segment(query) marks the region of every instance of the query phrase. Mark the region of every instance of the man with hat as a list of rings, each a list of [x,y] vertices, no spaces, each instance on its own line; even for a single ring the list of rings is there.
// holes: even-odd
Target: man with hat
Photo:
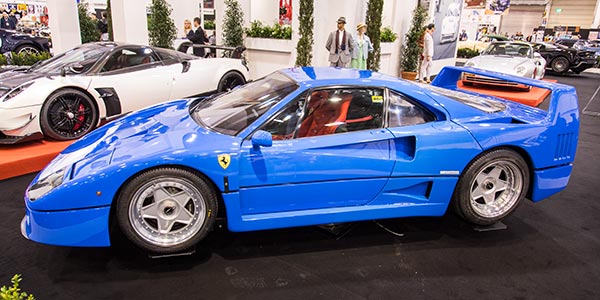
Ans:
[[[326,48],[329,52],[329,61],[331,66],[338,67],[348,67],[351,60],[351,53],[354,44],[352,34],[346,33],[345,26],[346,22],[345,17],[340,17],[337,21],[337,30],[331,32],[326,43]]]

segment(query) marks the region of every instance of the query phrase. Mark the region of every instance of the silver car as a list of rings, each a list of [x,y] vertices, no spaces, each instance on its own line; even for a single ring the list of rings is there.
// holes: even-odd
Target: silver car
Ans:
[[[469,59],[464,66],[483,69],[536,79],[542,79],[545,74],[546,61],[539,53],[535,52],[530,44],[523,42],[516,42],[505,41],[501,42],[492,42],[479,56]],[[530,89],[530,87],[513,83],[465,73],[463,76],[463,84],[468,85],[478,84],[513,87],[524,89]]]

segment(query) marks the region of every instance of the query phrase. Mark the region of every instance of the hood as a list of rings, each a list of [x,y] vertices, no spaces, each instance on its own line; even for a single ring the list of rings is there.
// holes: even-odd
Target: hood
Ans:
[[[64,150],[61,156],[76,153],[77,162],[74,167],[72,176],[77,177],[110,165],[119,165],[140,164],[167,160],[174,163],[190,156],[205,156],[220,151],[226,151],[230,149],[239,148],[239,138],[211,131],[197,124],[189,114],[189,106],[193,100],[176,100],[147,108],[133,113],[97,129]],[[69,160],[72,164],[76,161]]]
[[[12,70],[6,72],[0,73],[0,87],[11,89],[27,82],[29,82],[45,76],[45,75],[34,73],[28,73],[21,71]]]
[[[494,71],[505,73],[513,75],[517,75],[515,71],[516,67],[522,64],[526,64],[530,62],[529,58],[519,57],[506,56],[488,55],[480,55],[469,60],[467,64],[471,62],[475,64],[473,67]]]

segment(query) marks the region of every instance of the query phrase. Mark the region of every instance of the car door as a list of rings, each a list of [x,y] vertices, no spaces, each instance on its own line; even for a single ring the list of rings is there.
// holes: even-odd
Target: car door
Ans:
[[[393,136],[389,130],[383,128],[383,88],[346,88],[342,87],[313,90],[299,96],[259,128],[273,134],[273,145],[269,147],[253,147],[249,138],[242,142],[240,160],[240,204],[242,214],[253,214],[362,205],[371,201],[377,196],[386,183],[394,165],[394,161],[390,159],[390,149]]]
[[[107,116],[124,113],[169,100],[172,84],[172,73],[167,70],[151,47],[135,46],[127,46],[115,49],[105,61],[103,66],[91,81],[90,90],[97,92],[104,101],[107,109]]]
[[[223,68],[222,59],[205,59],[197,57],[193,57],[182,53],[178,53],[172,50],[160,49],[155,49],[165,66],[165,74],[170,73],[172,77],[172,87],[169,99],[177,99],[189,97],[216,90],[219,80],[221,79],[220,68]],[[207,76],[208,73],[212,76]]]

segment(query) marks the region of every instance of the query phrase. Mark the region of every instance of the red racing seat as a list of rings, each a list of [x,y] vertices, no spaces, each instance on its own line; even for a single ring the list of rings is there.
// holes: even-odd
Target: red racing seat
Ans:
[[[353,95],[346,93],[338,96],[337,95],[324,99],[314,106],[314,110],[312,112],[301,124],[297,138],[315,136],[326,135],[335,133],[342,124],[344,126],[347,118],[348,108]],[[312,106],[309,103],[309,114]]]

